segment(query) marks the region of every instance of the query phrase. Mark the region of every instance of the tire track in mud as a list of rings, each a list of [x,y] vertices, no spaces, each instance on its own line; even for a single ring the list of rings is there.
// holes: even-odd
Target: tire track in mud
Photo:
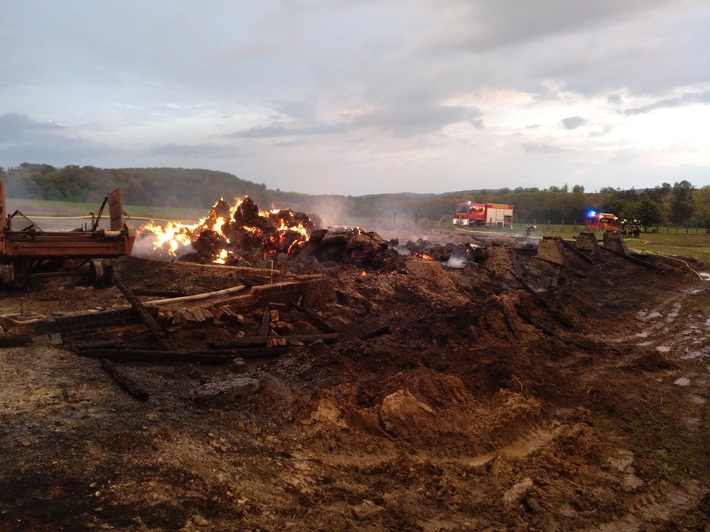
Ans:
[[[637,348],[658,353],[671,364],[670,368],[658,373],[655,379],[658,383],[659,405],[665,400],[677,403],[671,411],[684,417],[682,425],[689,438],[697,438],[708,432],[708,391],[710,383],[710,288],[704,282],[702,287],[686,290],[657,304],[651,305],[638,311],[636,317],[636,326],[644,328],[641,332],[609,339],[610,343],[635,343]],[[644,485],[643,481],[633,486],[635,493],[625,513],[592,530],[603,532],[622,530],[638,530],[659,522],[664,522],[676,525],[683,522],[686,512],[698,507],[709,491],[696,480],[690,480],[682,486],[662,479],[654,485]],[[626,460],[618,467],[621,472],[629,468],[633,476],[633,454],[629,451],[630,459]],[[660,449],[656,452],[661,455],[665,450]]]

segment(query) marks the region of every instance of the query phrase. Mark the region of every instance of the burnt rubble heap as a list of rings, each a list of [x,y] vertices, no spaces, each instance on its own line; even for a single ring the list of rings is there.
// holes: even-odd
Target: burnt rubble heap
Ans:
[[[216,202],[204,223],[190,233],[194,252],[182,255],[180,260],[205,264],[212,263],[220,257],[222,264],[245,266],[256,265],[266,260],[305,262],[311,259],[320,263],[353,264],[363,268],[393,268],[402,266],[400,258],[413,255],[451,265],[466,262],[479,262],[485,259],[485,248],[469,243],[435,243],[421,238],[401,244],[398,239],[384,240],[379,234],[357,228],[320,228],[317,216],[285,209],[267,212],[261,210],[251,198],[246,197],[231,215],[232,207],[224,199]],[[219,219],[227,220],[218,232],[212,228]],[[228,252],[224,258],[224,249]]]
[[[404,235],[403,242],[357,229],[315,229],[290,254],[284,246],[262,267],[225,266],[124,256],[112,265],[114,285],[102,286],[51,276],[28,279],[0,299],[2,323],[0,426],[5,445],[0,460],[0,530],[305,530],[706,530],[710,497],[707,433],[709,289],[695,273],[703,264],[629,253],[608,238],[601,245],[596,237],[531,239],[451,230]],[[228,242],[235,253],[260,255],[281,222],[262,216],[249,203],[226,223],[228,235],[200,234],[196,254],[212,257],[212,247]],[[470,256],[460,267],[448,267],[458,257]]]
[[[231,215],[231,206],[225,200],[219,200],[213,207],[207,220],[193,232],[192,244],[196,252],[185,256],[182,260],[204,263],[214,262],[223,250],[229,251],[229,258],[225,259],[226,264],[244,263],[247,259],[272,255],[295,253],[308,238],[308,234],[316,228],[317,224],[308,214],[284,209],[263,214],[251,198],[246,197]],[[211,229],[219,218],[226,220],[219,232]]]

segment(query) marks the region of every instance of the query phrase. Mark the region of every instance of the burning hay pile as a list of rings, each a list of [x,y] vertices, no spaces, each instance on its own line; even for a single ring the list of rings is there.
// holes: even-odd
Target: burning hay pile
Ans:
[[[234,207],[222,199],[215,203],[208,216],[194,225],[186,225],[176,222],[170,222],[164,227],[148,224],[141,228],[143,234],[152,234],[154,237],[153,248],[178,257],[182,260],[204,263],[213,263],[234,265],[281,254],[293,254],[306,242],[317,224],[309,215],[285,209],[268,211],[259,209],[255,202],[249,197],[236,200]]]
[[[153,250],[190,262],[246,266],[254,265],[267,260],[277,260],[290,257],[311,258],[323,263],[330,262],[363,266],[381,267],[397,254],[379,235],[356,228],[332,230],[319,228],[318,216],[285,209],[261,210],[251,198],[236,199],[234,207],[222,199],[215,204],[207,217],[192,226],[170,221],[165,227],[147,223],[141,228],[142,236],[153,236]]]
[[[402,266],[401,257],[416,257],[423,260],[437,261],[447,266],[458,267],[467,262],[479,262],[485,259],[485,250],[471,243],[439,245],[421,239],[401,245],[398,240],[386,241],[379,234],[356,228],[321,228],[317,215],[283,209],[263,210],[249,197],[235,199],[234,207],[223,199],[215,203],[207,217],[192,226],[170,221],[164,226],[147,224],[140,228],[142,238],[151,238],[154,253],[177,257],[182,261],[206,264],[219,264],[237,266],[268,266],[270,262],[289,260],[300,263],[337,264],[352,264],[361,268],[394,269]]]

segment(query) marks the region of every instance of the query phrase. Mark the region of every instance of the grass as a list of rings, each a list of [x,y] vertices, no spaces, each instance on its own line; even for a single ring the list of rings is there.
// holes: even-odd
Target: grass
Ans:
[[[8,212],[21,211],[24,215],[32,219],[40,220],[44,218],[67,218],[90,217],[90,213],[97,213],[101,206],[101,202],[94,203],[70,202],[43,200],[15,199],[7,199]],[[124,205],[124,211],[129,214],[130,219],[142,222],[152,220],[168,220],[181,221],[186,223],[195,222],[209,214],[209,209],[187,208],[176,208]],[[104,217],[108,214],[107,206],[104,210]]]
[[[706,265],[710,266],[710,234],[706,234],[664,233],[642,233],[640,238],[626,239],[628,247],[633,251],[640,253],[653,253],[684,257],[692,257],[701,261]]]
[[[631,238],[625,237],[624,240],[631,251],[636,253],[661,254],[682,257],[691,257],[701,261],[710,268],[710,234],[701,228],[689,228],[686,233],[686,228],[671,228],[661,227],[654,231],[643,233],[637,238]],[[531,235],[538,238],[548,236],[560,236],[566,239],[570,240],[584,230],[584,226],[580,224],[574,225],[546,225],[538,225]],[[519,235],[525,235],[525,227],[516,223],[511,233]],[[491,231],[485,227],[478,229],[466,229],[474,231]],[[602,233],[598,232],[598,238],[602,239]],[[452,224],[446,225],[453,228]]]

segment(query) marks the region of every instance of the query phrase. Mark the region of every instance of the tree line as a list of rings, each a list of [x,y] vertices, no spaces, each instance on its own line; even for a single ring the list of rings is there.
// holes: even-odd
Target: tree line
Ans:
[[[15,198],[81,202],[101,202],[108,192],[118,187],[122,190],[125,204],[164,207],[189,207],[209,209],[220,197],[230,200],[234,197],[247,195],[264,200],[266,185],[242,180],[230,173],[199,169],[167,168],[135,168],[105,169],[89,166],[69,165],[59,169],[47,164],[23,163],[15,168],[0,169],[0,179],[5,180],[6,196]]]
[[[275,207],[311,212],[326,199],[337,205],[340,213],[353,217],[387,220],[399,214],[400,218],[439,220],[452,218],[455,203],[471,200],[476,203],[503,203],[515,206],[514,223],[583,223],[589,210],[613,213],[622,219],[639,221],[645,229],[651,226],[667,225],[710,228],[710,187],[697,188],[685,180],[641,190],[623,190],[609,187],[593,192],[586,192],[583,186],[564,187],[471,190],[436,194],[380,194],[360,196],[318,196],[267,189],[266,185],[250,182],[228,173],[202,169],[164,168],[137,168],[105,169],[89,166],[70,165],[60,168],[38,163],[23,163],[15,168],[0,168],[0,179],[5,180],[7,197],[80,202],[101,202],[106,193],[118,186],[123,190],[125,204],[161,207],[209,208],[220,198],[230,201],[237,197],[250,196],[262,209]]]

